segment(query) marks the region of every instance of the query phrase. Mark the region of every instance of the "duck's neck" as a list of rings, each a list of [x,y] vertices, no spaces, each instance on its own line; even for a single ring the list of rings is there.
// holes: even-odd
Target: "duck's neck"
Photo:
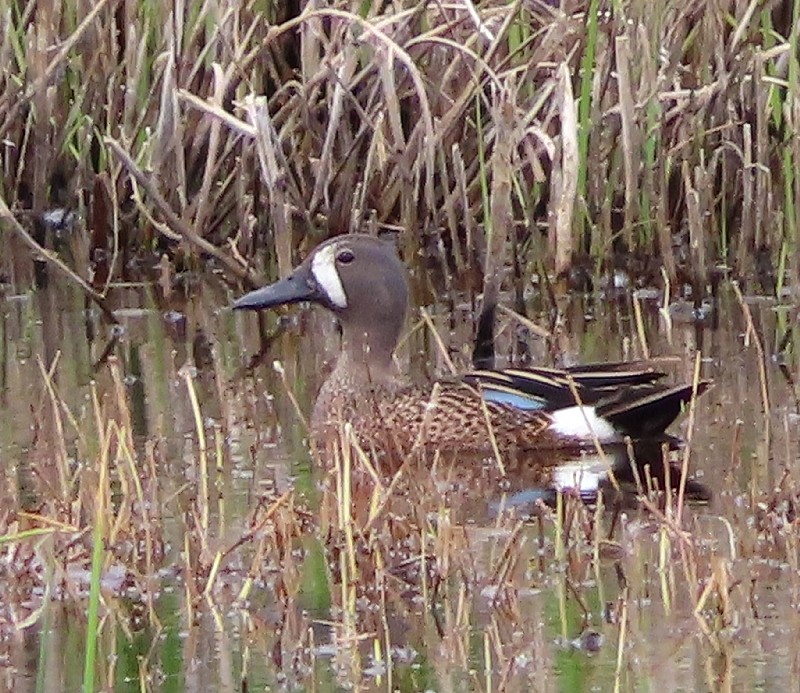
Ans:
[[[399,385],[398,375],[392,357],[391,349],[382,348],[377,350],[366,340],[354,340],[346,335],[339,356],[333,369],[322,385],[315,404],[312,419],[312,429],[317,435],[333,422],[334,424],[343,416],[348,419],[362,406],[374,406],[374,395],[393,392]]]
[[[365,382],[379,383],[396,376],[396,371],[393,360],[393,354],[397,341],[397,334],[378,334],[369,331],[356,329],[352,326],[343,332],[342,351],[337,362],[337,370],[341,368],[345,369],[357,378],[363,378]]]

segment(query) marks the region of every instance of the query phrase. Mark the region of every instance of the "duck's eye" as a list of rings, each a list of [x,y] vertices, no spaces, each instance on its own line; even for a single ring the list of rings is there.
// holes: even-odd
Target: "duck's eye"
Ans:
[[[355,259],[355,255],[351,250],[347,249],[343,249],[338,252],[336,257],[337,261],[343,264],[348,264]]]

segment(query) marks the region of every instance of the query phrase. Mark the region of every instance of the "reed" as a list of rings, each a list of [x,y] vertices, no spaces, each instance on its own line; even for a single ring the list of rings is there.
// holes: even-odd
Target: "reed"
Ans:
[[[755,12],[751,4],[725,2],[704,13],[693,3],[680,3],[669,12],[655,12],[638,2],[506,6],[489,1],[472,5],[453,23],[450,6],[378,8],[348,1],[304,12],[278,2],[266,13],[258,0],[232,0],[171,10],[156,3],[69,3],[59,12],[44,1],[32,0],[7,14],[0,49],[11,67],[0,79],[0,131],[4,144],[0,194],[14,234],[39,252],[50,250],[46,236],[34,247],[22,232],[55,207],[78,210],[81,225],[91,224],[89,246],[70,270],[84,280],[104,266],[104,285],[126,271],[106,255],[164,253],[177,268],[211,254],[234,276],[254,282],[266,256],[285,271],[306,236],[359,228],[404,229],[409,248],[438,247],[443,265],[474,263],[474,242],[485,233],[495,249],[489,191],[510,188],[508,212],[503,212],[504,257],[511,258],[510,243],[522,241],[524,274],[530,275],[543,255],[548,272],[567,273],[588,252],[595,271],[613,265],[657,275],[663,263],[674,292],[688,276],[698,302],[722,264],[744,281],[751,277],[755,250],[773,269],[779,289],[797,279],[796,151],[784,141],[797,93],[796,17],[775,5]],[[541,230],[550,227],[551,244],[542,245]]]

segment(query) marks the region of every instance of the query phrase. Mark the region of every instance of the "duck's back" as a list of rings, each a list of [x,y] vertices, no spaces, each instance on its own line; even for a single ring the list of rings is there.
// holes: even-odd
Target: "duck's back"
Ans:
[[[366,451],[403,456],[417,450],[490,454],[496,447],[504,452],[522,449],[562,447],[569,442],[559,439],[550,428],[552,421],[547,413],[525,411],[512,406],[484,400],[476,388],[462,381],[437,382],[431,388],[419,388],[399,379],[390,379],[367,383],[354,379],[344,371],[334,372],[319,392],[312,418],[312,439],[318,451],[351,432],[356,442]]]

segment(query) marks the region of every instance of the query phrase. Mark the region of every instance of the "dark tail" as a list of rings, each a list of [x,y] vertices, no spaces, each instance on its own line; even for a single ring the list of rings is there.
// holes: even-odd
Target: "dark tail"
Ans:
[[[619,397],[598,406],[597,413],[612,423],[618,430],[634,439],[655,438],[664,434],[665,430],[680,414],[691,399],[695,391],[693,385],[683,385],[651,391],[645,394],[635,388],[621,392]],[[701,395],[710,385],[710,381],[701,381],[697,383],[696,396]]]

